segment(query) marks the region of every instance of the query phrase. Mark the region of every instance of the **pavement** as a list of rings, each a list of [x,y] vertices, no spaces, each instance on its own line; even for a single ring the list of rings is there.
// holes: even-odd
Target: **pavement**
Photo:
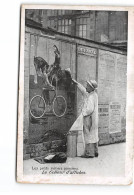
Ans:
[[[63,171],[63,175],[66,171],[70,171],[69,174],[71,174],[71,171],[74,171],[89,174],[87,175],[92,176],[117,177],[123,177],[125,174],[125,158],[126,144],[124,143],[117,143],[119,144],[114,144],[102,146],[99,147],[99,156],[96,158],[91,158],[87,159],[78,157],[72,158],[68,158],[66,162],[67,163],[60,164],[62,163],[50,164],[41,164],[34,160],[35,159],[24,160],[24,175],[31,174],[42,174],[42,170],[46,170],[48,173],[50,170],[52,175],[54,171]]]

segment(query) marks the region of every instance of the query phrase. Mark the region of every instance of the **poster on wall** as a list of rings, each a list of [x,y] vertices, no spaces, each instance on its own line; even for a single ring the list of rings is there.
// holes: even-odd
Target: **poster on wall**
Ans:
[[[116,54],[112,52],[101,50],[99,50],[98,70],[98,86],[99,102],[109,103],[110,100],[115,98],[115,74],[116,58]],[[112,97],[111,95],[112,93]]]
[[[111,130],[111,118],[110,121],[109,131],[110,133],[115,132],[121,132],[121,129],[125,128],[126,122],[126,98],[127,70],[127,57],[124,55],[119,54],[117,53],[113,53],[109,51],[99,50],[98,77],[98,89],[99,103],[106,103],[111,104],[111,102],[118,102],[121,106],[120,116],[121,118],[120,120],[121,122],[118,128],[113,122],[113,126],[114,130]],[[114,111],[113,113],[112,118],[116,118],[116,114],[115,112],[115,117],[113,115],[114,115]],[[110,109],[109,112],[111,111]],[[110,112],[109,115],[111,114]]]
[[[99,133],[108,133],[109,131],[109,104],[99,104],[98,106],[99,118],[98,129]]]
[[[126,109],[126,97],[125,93],[126,95],[127,85],[127,57],[119,54],[116,54],[116,69],[115,73],[116,71],[115,78],[115,90],[116,98],[115,96],[116,101],[121,102],[121,116],[122,118],[126,118],[126,113],[125,115]]]
[[[134,51],[133,45],[134,37],[131,31],[134,30],[134,8],[120,7],[80,6],[38,5],[22,5],[21,14],[20,70],[19,79],[18,127],[17,154],[17,182],[22,183],[38,183],[61,184],[87,184],[128,185],[132,183],[133,128],[134,88],[133,50]],[[127,37],[132,41],[128,43]]]
[[[121,132],[121,105],[117,102],[111,102],[109,106],[109,132],[112,133]]]

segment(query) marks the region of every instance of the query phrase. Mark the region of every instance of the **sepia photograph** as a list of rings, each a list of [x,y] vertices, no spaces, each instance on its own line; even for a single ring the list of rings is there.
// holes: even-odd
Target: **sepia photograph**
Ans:
[[[129,52],[128,43],[132,41],[129,38],[129,22],[131,19],[129,13],[129,9],[124,7],[114,7],[67,6],[23,5],[21,11],[21,31],[20,54],[20,78],[18,132],[17,171],[17,181],[29,183],[53,183],[76,184],[122,184],[126,185],[132,183],[132,157],[132,146],[133,130],[128,125],[130,120],[127,116],[127,105],[131,109],[128,103],[128,84],[129,80],[128,67],[131,67],[127,60],[131,58]]]

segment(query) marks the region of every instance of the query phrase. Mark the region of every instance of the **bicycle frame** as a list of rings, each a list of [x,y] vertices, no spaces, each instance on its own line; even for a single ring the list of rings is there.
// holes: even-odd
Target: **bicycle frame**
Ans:
[[[49,92],[52,91],[54,90],[50,90],[45,89],[47,90],[43,89],[42,88],[41,96],[45,101],[46,102],[46,106],[50,104],[51,106],[53,102],[55,97],[57,97],[57,80],[56,83],[56,89],[54,91],[54,94],[52,99],[50,101],[50,98],[48,103],[48,100],[43,93],[45,93],[45,91]],[[38,104],[38,108],[44,108],[44,106],[41,106],[40,101],[41,103],[41,98]],[[44,81],[42,77],[42,84],[44,84]],[[49,93],[49,95],[50,95],[50,94]]]
[[[47,102],[43,94],[45,91],[51,92],[49,91],[54,91],[54,95],[51,101],[50,103],[49,101],[50,105],[52,105],[54,98],[57,97],[57,79],[56,82],[56,86],[55,90],[52,90],[42,89],[41,97]],[[43,80],[42,85],[44,82]],[[47,103],[46,105],[48,105]],[[58,69],[58,71],[59,71],[59,70]],[[50,94],[49,93],[49,95],[50,95]]]
[[[49,91],[47,92],[53,91],[54,93],[54,94],[51,100],[50,101],[50,105],[52,105],[54,98],[57,97],[57,90],[47,90],[43,89],[41,95],[42,98],[46,101],[46,100],[43,93],[45,93],[45,91]],[[46,105],[48,105],[47,103]],[[49,95],[50,95],[50,94],[49,93]],[[40,103],[40,102],[39,101],[39,103]]]

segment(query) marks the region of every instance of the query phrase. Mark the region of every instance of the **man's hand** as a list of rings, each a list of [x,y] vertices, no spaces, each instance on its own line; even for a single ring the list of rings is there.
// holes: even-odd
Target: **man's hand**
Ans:
[[[76,84],[78,84],[78,82],[74,79],[71,80]]]

